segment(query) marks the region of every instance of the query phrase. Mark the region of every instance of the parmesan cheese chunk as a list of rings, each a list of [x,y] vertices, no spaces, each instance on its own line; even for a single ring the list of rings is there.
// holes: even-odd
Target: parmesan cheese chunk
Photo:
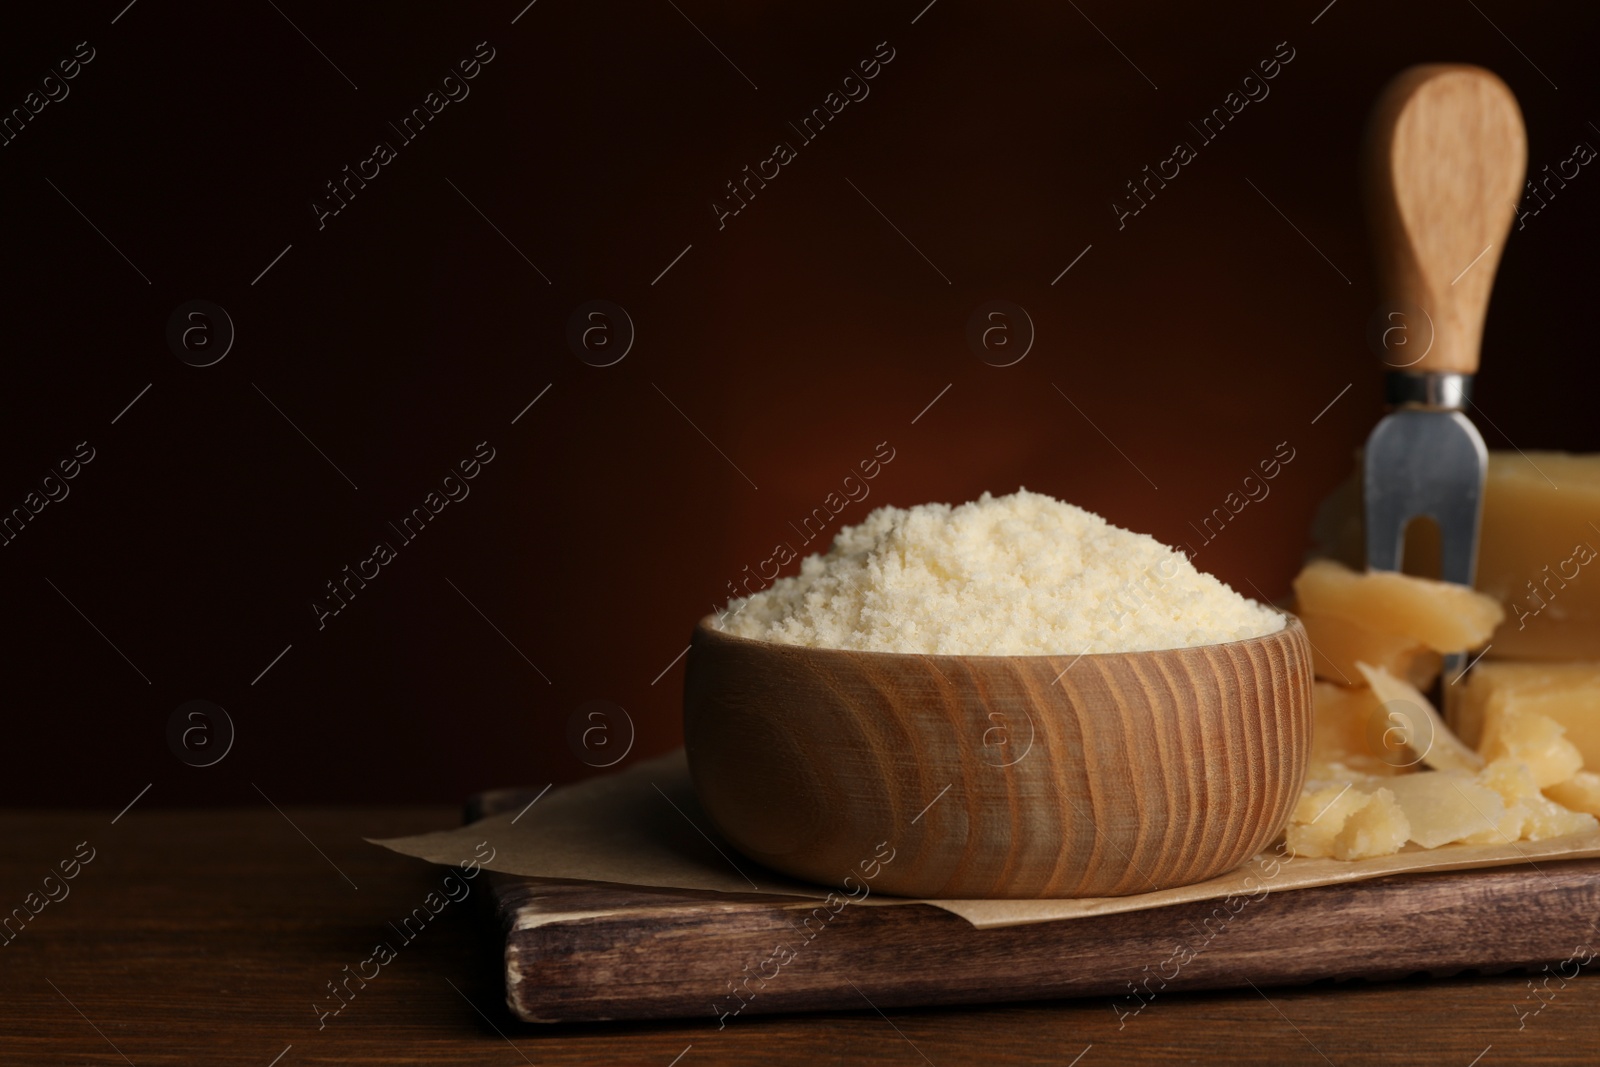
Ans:
[[[1490,656],[1520,659],[1569,660],[1595,655],[1600,646],[1600,529],[1600,454],[1528,453],[1490,453],[1484,496],[1477,587],[1505,604],[1508,617],[1495,633]]]
[[[1392,572],[1374,571],[1358,573],[1332,560],[1316,560],[1307,565],[1293,583],[1297,598],[1307,610],[1361,624],[1376,631],[1410,637],[1436,651],[1449,652],[1480,646],[1504,617],[1503,609],[1492,599],[1461,585]]]
[[[1385,670],[1358,663],[1356,667],[1365,679],[1391,719],[1401,742],[1413,751],[1421,762],[1437,770],[1476,771],[1484,765],[1484,758],[1461,741],[1447,726],[1427,698],[1412,685],[1393,676]]]
[[[1312,612],[1300,605],[1296,613],[1305,627],[1313,649],[1313,664],[1316,677],[1349,685],[1359,685],[1361,680],[1353,665],[1363,662],[1380,667],[1420,688],[1429,687],[1438,675],[1442,664],[1442,656],[1413,637],[1373,630],[1366,623]]]
[[[1482,843],[1517,840],[1520,836],[1526,810],[1513,811],[1496,791],[1474,780],[1471,775],[1442,771],[1427,771],[1396,777],[1389,786],[1410,823],[1410,840],[1425,848],[1434,848],[1447,844],[1474,839]]]
[[[1586,813],[1592,816],[1600,816],[1600,774],[1588,771],[1579,771],[1570,778],[1544,790],[1545,795],[1571,811]]]
[[[1417,761],[1409,749],[1400,743],[1400,732],[1388,717],[1383,704],[1366,685],[1354,688],[1317,680],[1313,685],[1314,714],[1309,776],[1313,779],[1341,777],[1344,771],[1375,776],[1395,774]]]
[[[1540,788],[1552,786],[1571,778],[1584,764],[1583,757],[1575,746],[1564,737],[1565,729],[1552,718],[1532,712],[1511,711],[1494,716],[1488,724],[1480,747],[1485,757],[1491,760],[1510,758],[1525,764],[1530,770]]]
[[[1393,854],[1409,842],[1424,849],[1458,843],[1490,845],[1584,833],[1600,828],[1600,776],[1576,770],[1581,759],[1552,720],[1528,712],[1497,717],[1497,731],[1480,755],[1467,747],[1446,727],[1422,693],[1384,671],[1362,663],[1357,668],[1371,688],[1350,689],[1319,681],[1314,688],[1314,727],[1309,778],[1286,831],[1286,844],[1298,854],[1351,860]]]
[[[1490,451],[1483,497],[1476,588],[1504,605],[1505,617],[1492,636],[1488,657],[1521,660],[1567,661],[1594,657],[1600,646],[1600,455],[1553,452]],[[1321,553],[1359,567],[1365,557],[1362,512],[1362,471],[1359,463],[1349,479],[1320,507],[1313,534]],[[1439,539],[1436,527],[1414,522],[1406,531],[1403,558],[1406,569],[1420,575],[1438,572]]]
[[[1392,854],[1405,844],[1411,832],[1407,817],[1397,804],[1393,792],[1381,786],[1365,788],[1350,782],[1343,785],[1332,783],[1306,789],[1297,804],[1286,837],[1287,846],[1296,855],[1352,860]]]
[[[1600,660],[1560,663],[1483,661],[1476,665],[1461,685],[1452,686],[1452,712],[1457,730],[1468,743],[1476,744],[1488,734],[1490,721],[1506,714],[1535,713],[1553,720],[1565,730],[1566,739],[1577,748],[1586,766],[1600,769]]]

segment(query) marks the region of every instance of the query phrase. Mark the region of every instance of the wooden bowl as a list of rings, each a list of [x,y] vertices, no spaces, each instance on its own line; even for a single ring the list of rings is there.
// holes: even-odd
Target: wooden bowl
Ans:
[[[1285,825],[1304,784],[1312,730],[1312,664],[1305,629],[1292,616],[1279,633],[1239,642],[1159,651],[1074,656],[947,656],[820,649],[745,639],[717,631],[709,615],[697,625],[687,663],[684,724],[688,760],[698,799],[721,834],[747,856],[781,872],[822,884],[914,897],[1029,898],[1122,895],[1194,883],[1231,869],[1267,845]]]

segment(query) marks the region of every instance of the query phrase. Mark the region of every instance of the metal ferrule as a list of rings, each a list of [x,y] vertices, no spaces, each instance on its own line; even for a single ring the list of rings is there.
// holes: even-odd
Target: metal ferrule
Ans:
[[[1463,410],[1471,396],[1473,375],[1454,373],[1412,373],[1391,371],[1386,376],[1386,401],[1390,406],[1442,410]]]

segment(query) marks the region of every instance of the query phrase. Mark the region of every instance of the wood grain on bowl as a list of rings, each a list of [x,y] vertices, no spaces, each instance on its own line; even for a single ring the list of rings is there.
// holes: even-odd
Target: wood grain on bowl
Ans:
[[[1057,897],[1119,895],[1191,883],[1230,869],[1268,844],[1284,825],[1301,791],[1309,752],[1312,713],[1310,648],[1298,619],[1271,635],[1233,643],[1147,652],[1070,656],[936,656],[821,649],[742,639],[718,631],[708,615],[695,630],[685,689],[685,745],[697,795],[719,831],[744,854],[781,872],[849,890],[868,881],[873,892],[926,897]]]

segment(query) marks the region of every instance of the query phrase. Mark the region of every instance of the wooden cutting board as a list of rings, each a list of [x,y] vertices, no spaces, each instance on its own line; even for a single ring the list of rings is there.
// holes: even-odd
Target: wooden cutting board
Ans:
[[[1275,893],[1231,911],[1218,901],[983,931],[947,911],[929,905],[828,907],[792,897],[665,890],[489,874],[496,936],[503,939],[508,1005],[526,1022],[556,1022],[697,1017],[722,1026],[752,1014],[1102,996],[1109,1012],[1128,1018],[1156,999],[1179,990],[1295,984],[1324,979],[1393,979],[1421,973],[1443,976],[1531,968],[1550,981],[1592,953],[1600,907],[1600,859],[1401,876]],[[502,790],[473,797],[468,819],[520,808],[536,796],[533,790]]]

